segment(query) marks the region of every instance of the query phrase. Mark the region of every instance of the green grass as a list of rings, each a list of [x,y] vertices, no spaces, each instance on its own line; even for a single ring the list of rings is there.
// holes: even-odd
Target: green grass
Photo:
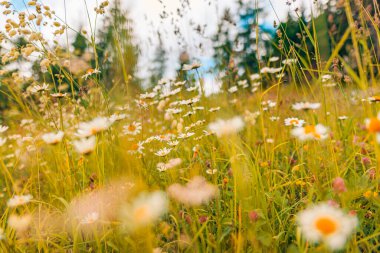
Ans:
[[[357,30],[350,28],[332,50],[329,58],[321,61],[317,37],[305,24],[300,24],[316,49],[304,58],[293,48],[282,48],[282,60],[299,57],[298,62],[284,67],[285,78],[277,78],[271,74],[262,74],[263,83],[256,93],[240,87],[236,93],[230,94],[224,84],[221,93],[206,97],[200,95],[200,101],[191,105],[170,106],[171,102],[194,98],[199,91],[188,92],[183,86],[179,93],[165,98],[144,99],[149,105],[142,109],[136,102],[140,97],[123,83],[108,91],[99,75],[93,75],[87,80],[74,75],[58,63],[59,74],[66,77],[67,83],[56,77],[50,85],[50,90],[31,94],[24,87],[40,83],[44,80],[21,80],[5,73],[0,81],[5,88],[4,95],[10,99],[10,107],[2,113],[4,120],[2,124],[10,127],[0,137],[7,138],[6,144],[0,146],[1,228],[5,230],[0,245],[3,252],[151,252],[156,248],[161,248],[163,252],[325,252],[329,250],[322,244],[313,244],[306,241],[296,224],[296,215],[310,205],[333,200],[345,211],[355,211],[359,221],[356,231],[347,241],[343,252],[374,252],[380,249],[379,208],[380,149],[375,135],[365,130],[365,119],[376,117],[379,107],[378,103],[368,101],[368,97],[379,94],[378,81],[379,66],[374,57],[364,60],[364,55],[374,55],[365,40],[357,37]],[[176,183],[184,184],[197,175],[203,176],[210,184],[217,186],[219,194],[207,203],[190,208],[169,197],[168,212],[146,225],[132,230],[123,229],[122,209],[131,205],[143,192],[166,191],[168,187]],[[73,145],[79,124],[101,116],[108,117],[114,114],[125,114],[126,118],[115,122],[106,130],[96,134],[96,149],[88,155],[78,154]],[[307,125],[322,124],[330,129],[327,140],[301,142],[291,135],[291,127],[284,125],[284,118],[297,117],[306,121]],[[240,115],[246,122],[241,132],[219,138],[209,132],[208,125],[218,119],[228,119]],[[132,152],[138,143],[154,136],[166,136],[170,134],[180,142],[167,156],[159,157],[154,153],[169,145],[156,139],[144,145],[143,153]],[[338,57],[345,74],[353,81],[349,84],[334,79],[335,87],[325,87],[320,79],[322,75],[333,74],[332,65]],[[337,53],[349,36],[352,40],[357,70]],[[9,225],[9,216],[14,215],[31,215],[31,219],[23,232]],[[88,227],[78,224],[78,218],[95,210],[101,210],[100,220]],[[31,194],[34,199],[29,203],[13,208],[6,205],[11,196]],[[55,145],[46,144],[41,138],[43,134],[60,130],[65,133],[63,140]],[[296,111],[291,108],[293,104],[300,101],[320,102],[321,108],[314,110]],[[59,63],[61,55],[42,46],[32,41],[43,57]],[[123,135],[123,127],[135,121],[141,123],[142,131],[136,136]],[[157,170],[157,163],[166,162],[173,158],[182,158],[180,166],[161,172]],[[344,178],[347,189],[344,193],[333,192],[332,181],[338,177]],[[66,83],[71,94],[59,100],[49,95]],[[186,83],[188,87],[203,82],[201,74],[192,70],[193,77]],[[172,115],[169,120],[164,111],[171,107],[181,108],[182,112]],[[181,123],[183,132],[193,132],[193,137],[178,139]],[[260,112],[255,121],[247,119],[248,113]],[[189,116],[183,116],[198,106],[204,108]],[[262,103],[269,100],[277,103],[268,109]],[[167,100],[163,111],[157,108],[159,102]],[[54,77],[53,66],[47,66],[49,77]],[[95,40],[92,36],[90,43],[96,53]],[[87,91],[81,93],[74,90],[87,86]],[[123,38],[116,38],[115,44],[122,45]],[[188,131],[183,129],[204,120]],[[221,107],[219,111],[209,112],[214,107]],[[269,120],[271,116],[280,117],[277,121]],[[317,66],[312,68],[312,54]],[[26,119],[34,120],[26,124],[20,123]],[[128,60],[120,57],[121,66]],[[209,169],[216,170],[215,174],[206,173]],[[123,75],[122,79],[129,80],[125,71]],[[101,72],[101,63],[95,62]],[[345,121],[338,118],[347,115]],[[348,4],[345,11],[351,11]],[[375,35],[380,36],[377,28]]]

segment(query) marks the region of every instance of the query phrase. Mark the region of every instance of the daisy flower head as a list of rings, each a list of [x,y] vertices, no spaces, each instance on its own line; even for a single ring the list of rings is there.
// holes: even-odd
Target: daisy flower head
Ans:
[[[284,120],[284,124],[287,126],[302,127],[304,125],[305,121],[297,118],[291,117],[292,118],[287,118]]]
[[[7,205],[7,206],[13,208],[22,205],[24,205],[30,202],[33,198],[33,196],[29,194],[25,195],[16,195],[12,197],[12,198],[8,200]]]
[[[295,59],[293,59],[289,58],[291,59],[286,59],[281,62],[285,65],[290,65],[295,63],[299,60]]]
[[[83,75],[82,78],[86,80],[91,76],[97,74],[101,73],[101,71],[97,69],[93,69],[91,68],[86,71],[86,74]]]
[[[132,122],[132,123],[123,127],[123,133],[127,135],[136,135],[140,133],[142,129],[141,123],[137,122]]]
[[[138,228],[146,226],[151,224],[158,220],[159,218],[167,212],[168,208],[168,201],[167,197],[165,193],[161,191],[157,191],[152,193],[142,193],[130,204],[123,207],[121,213],[120,218],[122,222],[122,227],[127,231],[132,231]]]
[[[182,68],[183,71],[188,71],[200,68],[201,66],[201,64],[196,62],[195,62],[191,64],[184,64]]]
[[[208,127],[210,131],[214,133],[219,137],[226,136],[238,133],[239,132],[243,129],[245,124],[242,118],[238,116],[235,117],[227,120],[224,120],[220,119],[212,123],[210,123]]]
[[[328,131],[327,127],[326,127],[321,124],[316,124],[318,125],[310,125],[303,127],[297,127],[293,129],[292,128],[291,134],[295,137],[299,139],[300,141],[313,140],[323,140],[327,138],[328,136]]]
[[[112,121],[109,118],[105,117],[98,117],[88,122],[84,122],[79,124],[79,127],[77,131],[77,135],[81,137],[88,137],[96,134],[106,130],[112,125]]]
[[[67,93],[64,93],[59,92],[51,94],[50,95],[51,97],[56,98],[62,98],[67,97]]]
[[[234,93],[238,91],[238,87],[237,86],[233,86],[229,88],[228,91],[230,93]]]
[[[251,81],[255,81],[256,80],[261,79],[261,75],[257,73],[253,73],[255,74],[251,74],[250,77]]]
[[[83,138],[79,140],[73,142],[74,147],[78,153],[83,155],[87,155],[94,151],[96,144],[96,137],[94,136],[92,136],[88,138]]]
[[[332,250],[338,250],[343,248],[348,238],[354,231],[358,223],[356,216],[346,214],[339,208],[329,205],[327,203],[323,203],[311,207],[298,213],[297,220],[298,225],[302,233],[307,240],[313,243],[317,243],[322,242]]]
[[[6,132],[9,128],[10,127],[6,126],[0,125],[0,133],[2,133]]]
[[[60,131],[57,132],[47,133],[41,136],[42,139],[45,143],[53,145],[57,144],[62,141],[64,134],[64,132]]]
[[[207,182],[206,179],[200,176],[196,176],[189,181],[185,186],[178,184],[174,184],[168,187],[168,195],[177,201],[186,205],[193,206],[198,206],[202,204],[208,203],[211,199],[215,198],[218,193],[218,188],[214,185]]]
[[[172,148],[165,148],[167,147],[163,148],[159,150],[155,153],[156,156],[163,157],[167,155],[171,152]]]
[[[49,91],[49,85],[45,83],[41,84],[43,85],[34,85],[34,86],[30,88],[30,92],[32,93],[36,93],[40,92]]]
[[[292,105],[292,107],[293,110],[301,111],[302,110],[306,111],[307,110],[312,110],[319,109],[321,105],[320,103],[301,102],[299,102]]]
[[[93,224],[98,221],[100,216],[98,212],[92,212],[88,214],[82,219],[81,219],[79,223],[82,225],[88,225]]]
[[[271,57],[269,58],[269,62],[275,62],[279,60],[280,58],[276,56]]]

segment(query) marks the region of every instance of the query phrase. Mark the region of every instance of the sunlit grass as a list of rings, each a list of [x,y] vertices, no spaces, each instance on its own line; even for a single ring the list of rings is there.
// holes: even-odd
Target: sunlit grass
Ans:
[[[247,80],[236,80],[232,77],[222,84],[221,92],[205,97],[204,76],[199,64],[187,65],[178,72],[187,79],[163,80],[139,94],[126,66],[133,57],[128,39],[119,34],[113,38],[111,54],[115,65],[108,69],[113,76],[109,79],[99,60],[94,27],[86,40],[90,46],[88,63],[76,73],[70,66],[80,61],[68,49],[69,57],[60,50],[51,48],[36,32],[40,16],[27,13],[28,21],[19,20],[3,31],[4,40],[9,40],[17,34],[26,36],[27,44],[3,54],[3,65],[22,56],[30,62],[28,49],[39,59],[35,76],[24,79],[16,72],[0,71],[1,92],[9,101],[9,107],[3,111],[0,129],[1,221],[0,244],[3,252],[301,252],[323,252],[342,248],[348,252],[371,252],[379,249],[379,167],[380,151],[377,136],[380,132],[378,82],[379,67],[376,56],[364,37],[357,34],[358,30],[350,25],[327,59],[321,59],[315,30],[302,23],[304,42],[297,51],[294,47],[278,47],[280,55],[263,66]],[[355,64],[339,56],[339,50],[350,37],[352,41]],[[57,27],[57,36],[66,26],[48,18],[50,11],[46,6],[43,19]],[[379,31],[363,7],[359,21],[375,26],[375,36],[379,37]],[[108,6],[101,2],[96,11],[101,16]],[[314,52],[310,52],[305,40],[311,41]],[[346,0],[345,12],[350,13],[352,8]],[[39,6],[40,2],[30,1],[29,6]],[[227,68],[234,69],[232,60]],[[289,40],[284,32],[281,39]],[[308,225],[308,218],[316,220]],[[103,83],[112,79],[113,83]]]

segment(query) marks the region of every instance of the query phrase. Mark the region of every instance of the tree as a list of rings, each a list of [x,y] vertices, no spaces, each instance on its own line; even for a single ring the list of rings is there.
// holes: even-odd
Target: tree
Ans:
[[[96,46],[96,58],[93,64],[97,67],[101,65],[103,82],[110,88],[119,84],[126,88],[127,93],[134,90],[139,89],[139,83],[136,78],[132,79],[135,73],[138,60],[138,54],[139,50],[133,41],[133,24],[132,20],[128,18],[128,12],[121,9],[120,0],[114,0],[113,5],[107,17],[105,18],[103,27],[99,32],[99,41]]]
[[[160,32],[157,33],[158,39],[158,43],[153,61],[152,62],[153,67],[149,69],[151,74],[150,76],[150,80],[151,84],[155,84],[161,79],[162,79],[166,70],[166,63],[167,59],[166,55],[167,53],[164,47]]]

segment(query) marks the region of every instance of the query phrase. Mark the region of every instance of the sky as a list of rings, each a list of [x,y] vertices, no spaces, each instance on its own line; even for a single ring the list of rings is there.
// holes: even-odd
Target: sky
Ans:
[[[216,30],[217,23],[225,8],[229,8],[235,13],[238,11],[233,0],[189,0],[190,4],[184,8],[181,8],[181,3],[187,0],[120,0],[123,8],[128,10],[130,16],[133,20],[136,40],[141,50],[140,65],[140,76],[145,78],[149,71],[148,67],[154,55],[158,42],[157,31],[161,32],[165,49],[167,50],[167,73],[170,77],[178,66],[178,57],[181,52],[185,50],[189,53],[192,58],[202,61],[207,61],[212,54],[212,50],[211,39]],[[96,15],[93,10],[97,2],[101,2],[101,0],[38,0],[42,3],[49,6],[56,11],[56,16],[65,21],[72,28],[76,30],[83,26],[88,32],[95,27],[95,19]],[[254,3],[258,3],[264,10],[260,17],[262,21],[272,25],[274,20],[278,21],[286,19],[287,12],[292,11],[303,4],[309,10],[313,0],[245,0]],[[13,0],[12,2],[17,10],[23,10],[25,6],[24,0]],[[178,44],[179,38],[174,35],[174,26],[172,20],[177,24],[182,35],[181,44]],[[201,37],[193,28],[199,24],[204,31]],[[43,32],[48,38],[53,28],[48,27]],[[99,28],[102,23],[101,18],[98,18],[96,24]],[[180,18],[177,14],[178,8],[183,10]],[[60,43],[65,44],[66,37],[62,36]],[[286,1],[291,1],[293,5],[287,6]],[[166,18],[162,19],[163,12],[165,10]],[[69,37],[74,36],[75,32],[70,32]],[[0,20],[1,27],[3,27],[4,20]],[[199,43],[202,43],[202,49],[199,49]],[[188,25],[192,23],[195,25]]]

